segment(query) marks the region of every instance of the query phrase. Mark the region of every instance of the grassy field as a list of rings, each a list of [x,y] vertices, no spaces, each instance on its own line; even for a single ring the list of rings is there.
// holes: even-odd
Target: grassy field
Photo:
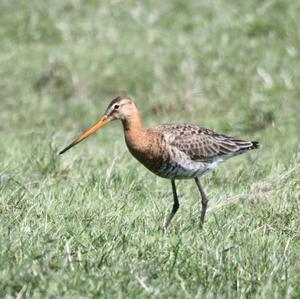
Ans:
[[[300,4],[298,0],[208,1],[86,1],[72,0],[34,1],[0,0],[0,298],[300,298],[300,132]],[[135,99],[143,114],[147,126],[167,122],[192,122],[229,135],[260,141],[262,148],[227,162],[201,181],[211,200],[204,229],[199,231],[200,198],[194,181],[178,182],[181,207],[167,234],[163,235],[162,224],[172,205],[171,183],[153,175],[131,157],[126,148],[120,123],[116,122],[63,156],[56,153],[101,117],[110,99],[118,95],[129,95]]]

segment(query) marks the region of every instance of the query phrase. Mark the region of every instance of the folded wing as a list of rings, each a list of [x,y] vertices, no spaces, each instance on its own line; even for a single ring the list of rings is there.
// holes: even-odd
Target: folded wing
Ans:
[[[211,163],[217,159],[221,158],[225,159],[242,153],[244,152],[258,147],[258,142],[241,140],[236,138],[216,133],[214,131],[198,126],[186,124],[168,124],[159,126],[160,131],[168,138],[169,144],[189,156],[194,161],[210,162]]]

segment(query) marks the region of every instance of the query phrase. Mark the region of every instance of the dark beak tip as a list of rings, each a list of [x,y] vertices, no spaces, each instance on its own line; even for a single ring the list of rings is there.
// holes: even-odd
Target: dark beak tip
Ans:
[[[57,154],[61,155],[64,154],[64,153],[78,143],[76,142],[71,143],[69,146],[68,146],[62,150]]]
[[[62,150],[57,154],[60,155],[64,154],[66,150],[64,149]]]

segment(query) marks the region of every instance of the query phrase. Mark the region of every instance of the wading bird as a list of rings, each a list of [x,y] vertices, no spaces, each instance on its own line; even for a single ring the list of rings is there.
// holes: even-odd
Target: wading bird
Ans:
[[[215,168],[220,162],[253,149],[258,148],[259,144],[257,141],[247,141],[231,137],[216,133],[211,130],[199,126],[188,124],[165,124],[146,129],[143,125],[141,117],[135,103],[128,97],[122,97],[120,96],[111,101],[104,115],[96,124],[58,154],[62,154],[110,122],[118,119],[122,121],[127,146],[132,155],[147,168],[155,174],[161,177],[166,178],[171,180],[174,201],[171,213],[167,216],[164,226],[165,230],[167,229],[179,207],[179,203],[176,190],[175,180],[184,179],[194,179],[202,198],[202,208],[200,218],[200,228],[203,224],[208,203],[207,197],[200,183],[199,178]]]

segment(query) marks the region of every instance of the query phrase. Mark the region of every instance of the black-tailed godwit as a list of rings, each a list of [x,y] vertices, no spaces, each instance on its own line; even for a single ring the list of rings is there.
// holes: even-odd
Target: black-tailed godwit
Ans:
[[[257,141],[247,141],[231,137],[216,133],[211,130],[196,125],[186,124],[166,124],[160,125],[150,128],[144,128],[140,114],[134,102],[128,97],[120,97],[120,96],[111,101],[103,117],[90,129],[59,153],[62,154],[86,138],[97,130],[114,120],[120,119],[122,122],[127,146],[132,155],[147,168],[155,174],[161,177],[166,178],[171,180],[174,201],[171,213],[167,216],[164,227],[166,230],[179,207],[179,203],[176,190],[175,180],[182,179],[194,179],[202,198],[202,209],[200,217],[200,227],[203,226],[206,211],[208,203],[208,199],[200,183],[199,178],[215,168],[220,162],[253,149],[258,148],[259,144]]]

